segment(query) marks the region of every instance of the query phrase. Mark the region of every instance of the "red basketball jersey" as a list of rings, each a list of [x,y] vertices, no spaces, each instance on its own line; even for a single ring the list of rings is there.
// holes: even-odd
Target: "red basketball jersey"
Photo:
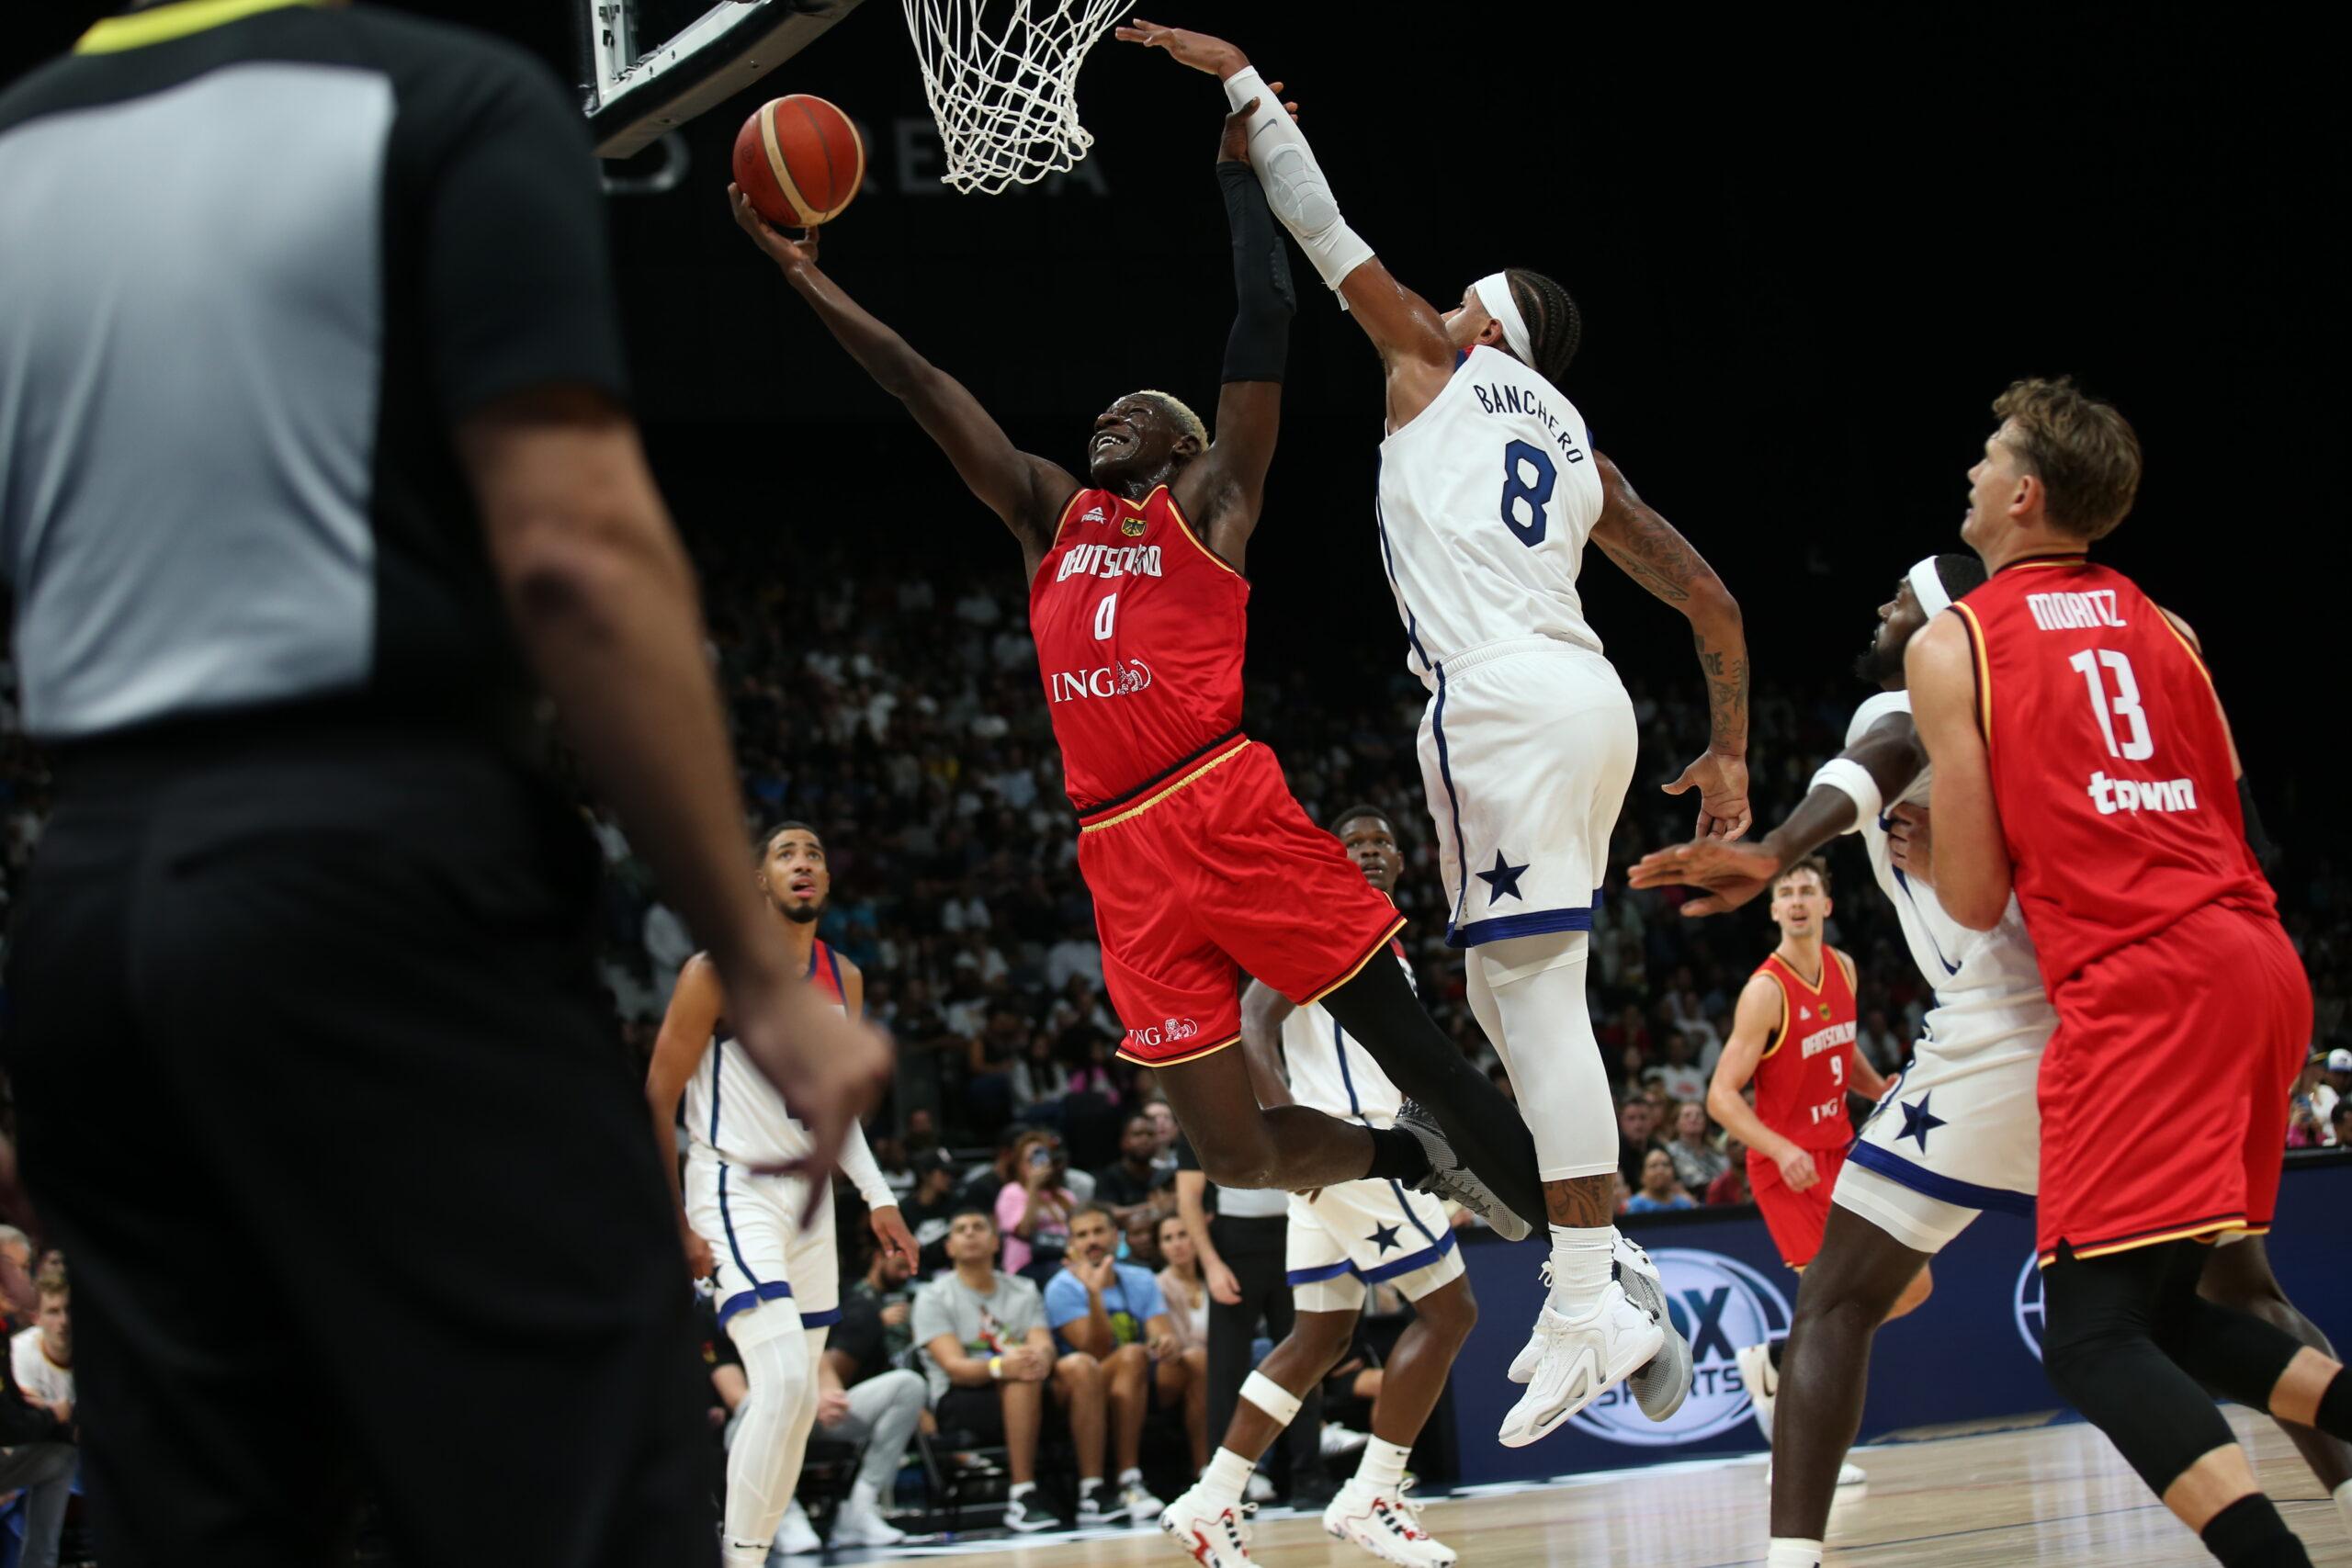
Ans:
[[[2163,930],[2203,906],[2234,908],[2275,920],[2275,897],[2245,841],[2226,730],[2203,662],[2155,604],[2127,577],[2076,556],[2030,558],[2006,567],[1956,606],[1973,639],[1977,709],[2020,906],[2050,992],[2096,960]]]
[[[1858,1010],[1853,989],[1837,955],[1825,946],[1818,985],[1810,983],[1775,953],[1755,972],[1771,976],[1782,993],[1782,1018],[1753,1076],[1756,1115],[1769,1127],[1807,1149],[1843,1147],[1853,1136],[1846,1104],[1849,1057],[1858,1035]]]
[[[1055,735],[1062,754],[1066,792],[1081,812],[1110,805],[1239,731],[1249,583],[1200,540],[1162,485],[1139,503],[1100,488],[1081,491],[1064,510],[1056,536],[1031,585],[1029,615]]]

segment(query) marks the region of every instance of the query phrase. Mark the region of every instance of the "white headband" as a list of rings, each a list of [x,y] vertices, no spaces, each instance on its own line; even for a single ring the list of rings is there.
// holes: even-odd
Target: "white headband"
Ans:
[[[1473,285],[1473,290],[1492,317],[1502,326],[1506,344],[1523,363],[1532,368],[1534,359],[1530,333],[1522,315],[1512,297],[1505,273],[1498,272],[1481,278]]]
[[[1926,617],[1930,619],[1951,605],[1952,601],[1940,578],[1935,557],[1921,559],[1908,570],[1907,578]]]

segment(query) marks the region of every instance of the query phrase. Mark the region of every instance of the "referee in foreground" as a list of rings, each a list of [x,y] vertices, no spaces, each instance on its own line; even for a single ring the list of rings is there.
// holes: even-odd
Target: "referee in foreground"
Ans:
[[[536,689],[726,978],[731,1022],[830,1151],[888,1070],[879,1037],[817,1009],[754,903],[743,821],[690,576],[628,419],[599,195],[583,124],[542,66],[476,35],[384,14],[277,0],[182,0],[111,17],[0,98],[0,554],[14,604],[24,722],[55,760],[58,794],[10,942],[8,1042],[26,1186],[74,1268],[86,1483],[107,1568],[323,1562],[362,1484],[379,1500],[403,1563],[658,1565],[714,1562],[687,1277],[638,1079],[594,982],[588,932],[595,857],[579,821],[534,767]]]

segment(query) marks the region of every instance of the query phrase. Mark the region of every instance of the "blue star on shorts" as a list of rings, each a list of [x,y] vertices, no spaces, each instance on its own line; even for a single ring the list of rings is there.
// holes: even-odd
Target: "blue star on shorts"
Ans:
[[[1928,1134],[1934,1129],[1947,1124],[1946,1119],[1934,1116],[1929,1110],[1931,1091],[1916,1103],[1903,1102],[1900,1107],[1905,1119],[1905,1126],[1896,1136],[1898,1141],[1906,1137],[1915,1139],[1922,1155],[1926,1152]]]
[[[1402,1246],[1398,1239],[1400,1227],[1394,1224],[1378,1226],[1368,1239],[1376,1244],[1380,1252],[1384,1254],[1389,1250],[1397,1249]]]
[[[1502,852],[1498,848],[1493,869],[1474,874],[1489,886],[1489,905],[1505,896],[1524,900],[1518,885],[1521,876],[1529,868],[1527,863],[1510,865]]]

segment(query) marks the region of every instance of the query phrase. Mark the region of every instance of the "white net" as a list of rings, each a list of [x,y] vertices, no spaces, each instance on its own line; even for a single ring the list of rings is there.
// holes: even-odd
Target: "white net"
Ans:
[[[1085,156],[1093,140],[1080,121],[1075,97],[1075,81],[1087,54],[1133,0],[903,0],[930,107],[942,136],[945,153],[944,182],[965,193],[994,194],[1071,168]]]

